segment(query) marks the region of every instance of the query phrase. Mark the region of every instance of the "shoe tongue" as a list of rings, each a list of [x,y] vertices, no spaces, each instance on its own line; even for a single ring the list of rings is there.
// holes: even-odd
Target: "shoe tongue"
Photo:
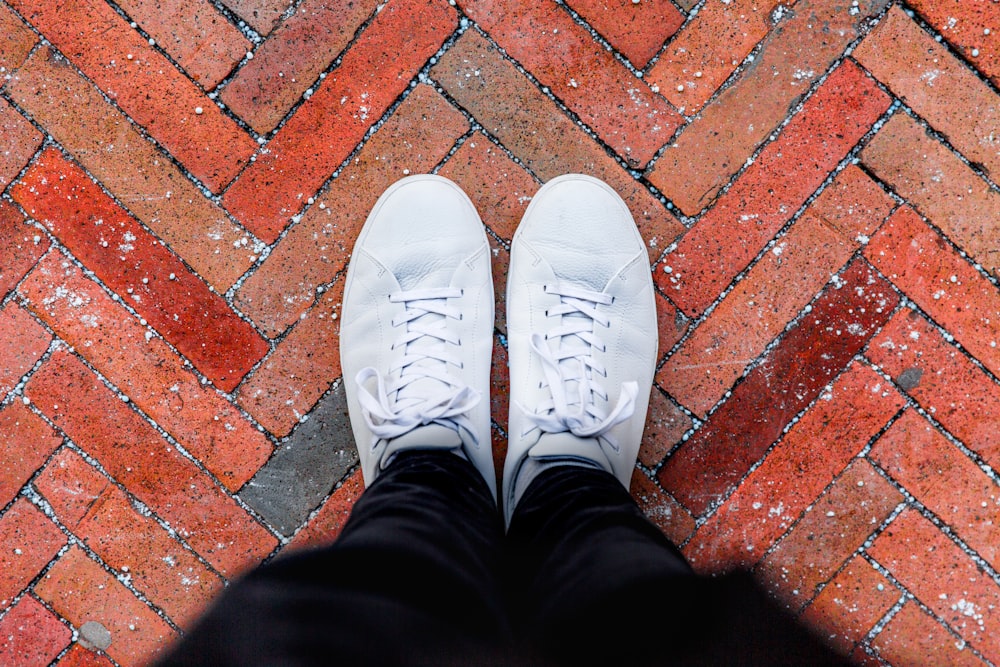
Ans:
[[[461,438],[456,430],[437,424],[429,424],[425,426],[415,428],[407,433],[391,440],[387,447],[387,454],[404,449],[452,449],[462,447],[463,443]]]
[[[529,451],[529,456],[533,458],[550,458],[550,457],[579,459],[591,462],[608,471],[612,471],[610,464],[607,457],[596,438],[580,438],[569,432],[559,432],[557,433],[542,433],[538,441]]]

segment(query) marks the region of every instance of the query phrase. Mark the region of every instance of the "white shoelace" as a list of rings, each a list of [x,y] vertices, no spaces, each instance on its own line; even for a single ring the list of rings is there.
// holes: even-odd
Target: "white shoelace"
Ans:
[[[405,346],[404,354],[399,364],[389,369],[385,377],[372,367],[361,368],[355,378],[359,391],[358,397],[366,423],[373,433],[372,448],[379,440],[400,437],[417,427],[434,423],[448,427],[458,432],[463,441],[478,445],[478,437],[467,413],[482,400],[480,393],[449,373],[448,364],[462,367],[462,358],[448,353],[448,346],[461,344],[458,333],[448,328],[447,319],[461,319],[461,311],[448,305],[448,299],[462,296],[460,288],[428,288],[402,291],[389,296],[391,302],[404,304],[404,313],[391,321],[394,327],[405,326],[405,331],[393,344],[393,349]],[[378,379],[374,395],[364,385],[373,377]]]
[[[566,284],[545,287],[546,293],[560,296],[560,305],[548,310],[548,316],[561,315],[561,325],[550,330],[547,334],[533,333],[530,340],[531,347],[542,361],[542,369],[552,397],[532,412],[519,405],[530,425],[526,432],[536,428],[551,433],[568,431],[580,438],[603,437],[617,452],[618,444],[606,434],[614,426],[633,415],[638,389],[637,381],[622,382],[619,399],[609,414],[597,405],[595,396],[607,402],[608,394],[597,378],[607,377],[606,370],[593,355],[594,350],[605,352],[606,346],[594,330],[595,323],[608,327],[611,321],[597,310],[598,305],[610,305],[613,300],[612,296]],[[549,343],[552,339],[557,341],[553,347]]]

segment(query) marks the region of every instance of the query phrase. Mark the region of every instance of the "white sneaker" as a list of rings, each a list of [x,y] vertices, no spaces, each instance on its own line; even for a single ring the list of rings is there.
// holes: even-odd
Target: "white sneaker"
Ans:
[[[340,352],[350,416],[366,485],[370,485],[398,451],[412,449],[450,449],[472,461],[496,496],[496,485],[491,445],[489,396],[494,307],[489,245],[482,223],[471,201],[456,184],[440,176],[422,175],[405,178],[391,186],[377,201],[355,244],[346,279],[340,334]]]
[[[526,211],[512,242],[507,295],[507,318],[511,391],[508,450],[504,470],[502,503],[507,521],[530,479],[548,464],[574,462],[595,466],[614,474],[627,489],[637,460],[655,367],[658,340],[654,293],[647,251],[626,204],[606,183],[584,175],[564,175],[541,187]]]

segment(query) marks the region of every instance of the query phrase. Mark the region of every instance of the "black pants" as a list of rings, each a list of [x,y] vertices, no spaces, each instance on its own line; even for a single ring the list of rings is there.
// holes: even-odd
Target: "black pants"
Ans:
[[[676,548],[645,517],[615,478],[599,470],[567,466],[546,470],[533,482],[516,508],[507,536],[485,483],[471,464],[447,452],[417,451],[400,454],[360,498],[340,538],[332,546],[276,559],[232,585],[161,665],[446,665],[555,664],[578,665],[813,665],[844,664],[774,607],[744,575],[712,579],[695,576]]]

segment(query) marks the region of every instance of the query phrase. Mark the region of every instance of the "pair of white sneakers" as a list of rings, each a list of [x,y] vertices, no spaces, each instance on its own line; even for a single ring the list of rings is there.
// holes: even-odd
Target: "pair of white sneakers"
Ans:
[[[588,176],[571,174],[547,182],[532,200],[513,239],[507,289],[507,331],[510,379],[509,442],[499,503],[508,522],[519,497],[537,472],[551,465],[571,463],[598,467],[612,474],[628,489],[641,441],[657,353],[657,318],[647,252],[627,206],[607,184]],[[410,449],[448,449],[470,460],[497,496],[490,432],[490,370],[493,345],[494,305],[490,248],[482,222],[470,200],[456,184],[438,175],[404,177],[381,195],[359,235],[349,267],[341,316],[340,350],[349,410],[365,482],[370,485],[398,452]]]

